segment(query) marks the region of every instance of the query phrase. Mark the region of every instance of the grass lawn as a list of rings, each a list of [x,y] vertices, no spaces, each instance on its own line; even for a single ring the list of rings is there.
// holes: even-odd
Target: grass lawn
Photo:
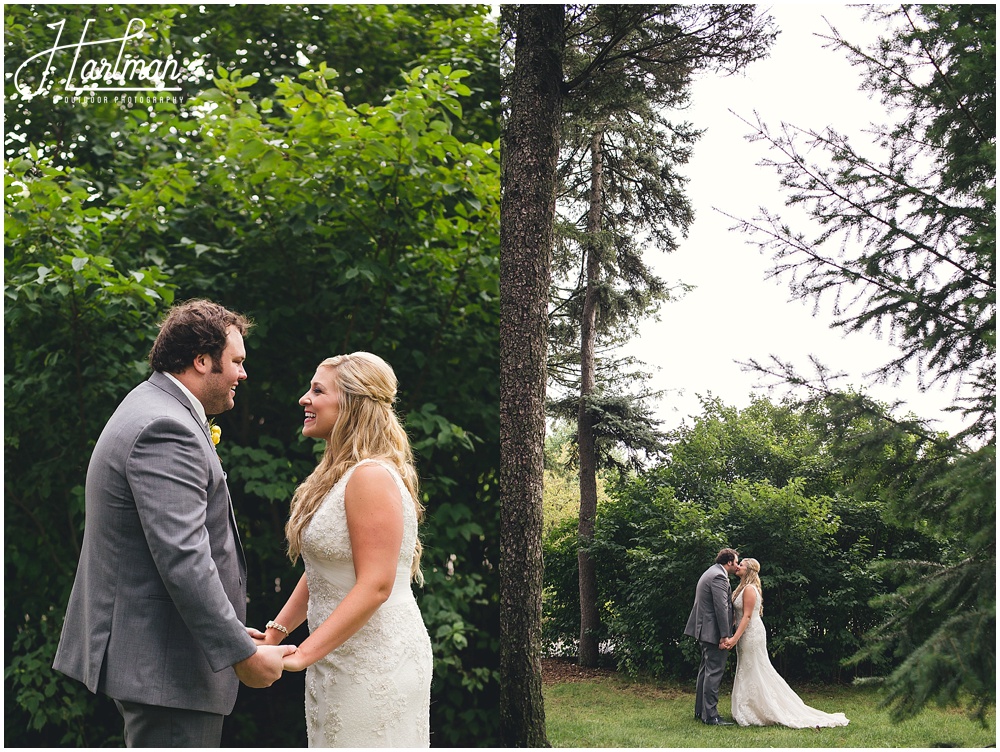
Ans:
[[[960,711],[930,708],[915,719],[893,725],[886,711],[877,709],[878,697],[876,688],[832,687],[793,687],[807,704],[827,712],[844,712],[850,721],[848,727],[798,730],[781,727],[710,727],[694,720],[694,678],[690,687],[628,679],[612,674],[568,681],[545,682],[543,689],[548,740],[553,747],[686,747],[709,748],[787,747],[983,747],[996,745],[995,710],[990,712],[986,729]],[[724,718],[731,719],[729,699],[731,684],[724,684],[718,709]]]

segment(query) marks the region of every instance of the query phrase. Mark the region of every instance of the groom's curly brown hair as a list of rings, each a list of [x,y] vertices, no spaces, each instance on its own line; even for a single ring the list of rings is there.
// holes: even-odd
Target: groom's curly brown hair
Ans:
[[[221,356],[227,344],[227,332],[231,325],[244,337],[253,325],[249,319],[218,304],[204,299],[193,299],[174,306],[169,310],[160,325],[160,330],[149,354],[149,363],[154,370],[174,374],[180,373],[190,366],[198,355],[207,354],[212,358],[213,371],[221,371]]]
[[[724,565],[732,562],[737,559],[739,555],[736,550],[729,548],[725,548],[720,550],[716,558],[715,563]]]

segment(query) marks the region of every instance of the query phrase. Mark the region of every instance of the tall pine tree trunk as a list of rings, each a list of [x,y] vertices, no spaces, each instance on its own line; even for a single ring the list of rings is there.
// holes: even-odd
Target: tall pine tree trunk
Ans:
[[[563,5],[522,5],[517,7],[515,61],[510,90],[509,113],[502,146],[500,384],[501,415],[500,422],[501,444],[500,490],[501,498],[500,604],[501,737],[506,747],[548,746],[541,689],[542,498],[550,261],[554,219],[556,173],[560,136],[562,67],[561,58],[564,9]]]
[[[593,540],[597,501],[597,457],[592,415],[588,408],[587,399],[595,390],[595,362],[596,322],[601,264],[600,240],[602,205],[603,130],[598,129],[591,139],[591,185],[587,225],[585,297],[581,329],[581,395],[578,419],[578,430],[580,493],[578,570],[580,610],[579,665],[593,667],[598,664],[599,650],[598,638],[599,618],[597,584],[594,564],[587,549]]]

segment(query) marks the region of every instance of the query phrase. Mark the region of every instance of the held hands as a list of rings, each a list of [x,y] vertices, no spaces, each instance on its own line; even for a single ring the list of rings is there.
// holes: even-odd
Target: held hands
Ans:
[[[723,650],[730,650],[736,645],[736,641],[729,637],[726,637],[721,640],[719,644],[719,648]]]
[[[298,652],[297,648],[293,648],[292,650],[284,655],[282,661],[284,671],[293,671],[295,672],[305,670],[309,665],[303,655]],[[272,641],[268,635],[271,632],[263,632],[251,627],[246,628],[249,635],[258,646],[273,645],[278,644],[276,640]]]
[[[254,688],[263,688],[268,687],[280,678],[283,670],[283,659],[296,652],[297,648],[291,645],[263,645],[251,632],[251,637],[258,643],[257,651],[245,660],[236,663],[233,667],[240,681],[247,686]]]

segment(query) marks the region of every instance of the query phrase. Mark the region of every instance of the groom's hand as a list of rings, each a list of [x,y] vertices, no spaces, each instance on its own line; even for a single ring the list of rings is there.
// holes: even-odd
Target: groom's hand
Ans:
[[[282,661],[285,656],[295,652],[295,646],[287,645],[280,645],[276,646],[258,646],[257,651],[248,658],[233,665],[240,682],[253,688],[261,688],[268,687],[281,677],[282,671]]]

